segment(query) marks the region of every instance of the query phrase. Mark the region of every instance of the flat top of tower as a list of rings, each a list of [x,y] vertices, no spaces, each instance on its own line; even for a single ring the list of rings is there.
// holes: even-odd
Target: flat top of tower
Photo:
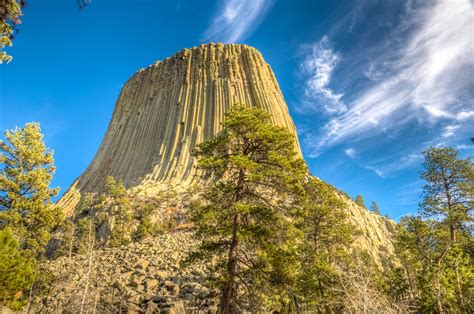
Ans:
[[[214,49],[217,50],[230,50],[228,51],[234,50],[231,48],[237,48],[236,51],[251,51],[260,55],[261,55],[257,48],[244,44],[237,44],[233,43],[229,44],[219,43],[214,43],[210,42],[212,43],[207,43],[196,46],[189,48],[184,48],[180,50],[171,56],[166,58],[162,60],[158,60],[154,63],[146,67],[139,69],[137,73],[148,69],[154,67],[159,64],[166,61],[181,57],[188,54],[190,52],[210,50]],[[229,47],[231,49],[225,49]]]

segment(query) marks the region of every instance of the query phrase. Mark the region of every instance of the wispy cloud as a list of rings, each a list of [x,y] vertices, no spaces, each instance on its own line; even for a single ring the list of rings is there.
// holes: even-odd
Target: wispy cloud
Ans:
[[[458,129],[461,128],[461,125],[455,124],[452,124],[445,126],[443,129],[442,137],[445,138],[447,138],[453,136]]]
[[[209,26],[204,33],[202,40],[205,41],[218,41],[226,43],[234,43],[243,40],[253,32],[260,24],[268,12],[273,3],[273,0],[225,0],[222,4]]]
[[[470,145],[460,144],[462,145],[458,145],[457,144],[456,149],[461,150],[468,150],[473,149],[474,151],[474,145]]]
[[[353,139],[372,137],[405,128],[416,120],[421,125],[432,125],[442,121],[449,121],[449,126],[440,129],[442,137],[450,137],[464,123],[470,123],[474,115],[474,103],[469,91],[474,85],[473,77],[474,65],[472,32],[468,31],[473,28],[474,10],[469,0],[442,0],[429,7],[414,9],[409,7],[403,27],[405,32],[408,24],[414,31],[403,41],[403,36],[398,37],[382,50],[373,55],[373,61],[368,64],[364,73],[370,80],[371,84],[360,90],[349,100],[344,102],[349,110],[342,112],[334,112],[331,118],[317,134],[312,134],[314,154],[331,146]],[[342,93],[335,93],[327,88],[333,68],[341,58],[341,54],[321,47],[321,42],[317,42],[315,49],[307,57],[319,60],[317,51],[327,54],[325,67],[319,67],[317,61],[313,68],[330,74],[310,77],[307,85],[312,86],[316,94],[331,97],[337,102],[343,102]]]
[[[388,159],[378,160],[380,161],[374,161],[367,163],[364,167],[372,171],[382,178],[386,178],[388,176],[405,169],[413,166],[420,162],[422,158],[421,154],[412,153],[405,156],[399,156],[401,155],[394,156]]]
[[[306,82],[304,92],[304,109],[323,109],[330,113],[341,113],[347,110],[346,106],[341,100],[343,94],[336,93],[328,87],[330,83],[332,74],[334,70],[341,58],[340,54],[336,53],[330,48],[328,38],[324,36],[320,41],[311,45],[302,47],[302,51],[309,51],[306,57],[300,65],[300,70]]]
[[[344,151],[347,156],[351,158],[354,158],[357,152],[356,151],[354,148],[349,148]]]
[[[415,208],[418,203],[420,202],[423,191],[422,187],[424,183],[420,179],[415,181],[411,182],[399,187],[396,193],[397,197],[397,201],[391,205],[398,206],[411,206]],[[414,210],[412,213],[413,214],[417,213]],[[407,215],[410,213],[406,213],[403,215]]]
[[[386,176],[384,172],[380,169],[369,165],[366,165],[362,167],[364,167],[364,168],[374,172],[375,174],[381,178],[385,178]]]

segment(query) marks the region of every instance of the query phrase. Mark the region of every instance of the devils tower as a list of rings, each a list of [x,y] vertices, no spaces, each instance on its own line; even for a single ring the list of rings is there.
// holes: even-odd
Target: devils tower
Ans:
[[[270,67],[256,49],[245,45],[208,44],[190,49],[184,49],[171,57],[140,70],[127,81],[118,98],[112,118],[105,136],[94,159],[85,172],[77,179],[76,188],[80,191],[97,191],[102,187],[105,176],[121,178],[127,187],[131,187],[156,182],[186,186],[192,180],[195,173],[191,151],[195,145],[214,136],[220,129],[224,114],[232,105],[237,104],[263,108],[270,112],[274,123],[287,128],[296,134],[294,125],[275,77]]]
[[[84,173],[75,182],[59,203],[67,211],[75,206],[84,192],[101,192],[106,177],[111,176],[122,179],[128,189],[145,189],[162,185],[179,187],[184,190],[192,184],[196,177],[195,161],[192,155],[192,150],[195,145],[211,138],[219,132],[225,112],[235,104],[263,108],[269,112],[273,123],[286,128],[295,135],[296,146],[300,157],[301,153],[297,138],[295,127],[276,79],[270,67],[256,49],[245,45],[229,44],[207,44],[189,49],[185,49],[166,59],[139,70],[125,84],[117,100],[110,124],[95,157]],[[391,251],[390,234],[391,225],[380,217],[356,205],[349,199],[341,195],[345,201],[350,218],[363,233],[356,242],[378,259],[379,250]]]

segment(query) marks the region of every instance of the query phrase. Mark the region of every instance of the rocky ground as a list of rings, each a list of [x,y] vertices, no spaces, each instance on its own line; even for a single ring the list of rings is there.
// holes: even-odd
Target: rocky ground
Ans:
[[[46,297],[37,298],[33,306],[34,312],[58,313],[56,312],[73,313],[81,312],[93,313],[215,313],[217,309],[217,290],[210,290],[204,286],[204,273],[207,265],[198,265],[188,268],[180,267],[180,262],[196,244],[190,231],[180,230],[118,248],[107,248],[95,251],[91,254],[63,257],[47,263],[45,267],[53,272],[56,278],[53,284],[49,286],[50,291]]]

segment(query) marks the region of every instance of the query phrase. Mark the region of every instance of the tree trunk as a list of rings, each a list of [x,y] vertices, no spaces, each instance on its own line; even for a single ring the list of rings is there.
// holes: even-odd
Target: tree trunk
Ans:
[[[89,234],[88,238],[89,246],[88,269],[86,276],[86,284],[83,295],[80,309],[80,313],[82,314],[84,310],[84,307],[86,298],[88,291],[90,279],[91,269],[92,271],[93,257],[93,251],[95,239],[93,238],[92,237],[92,218],[89,222]]]
[[[464,301],[462,291],[462,287],[460,279],[459,270],[458,272],[457,262],[455,266],[456,281],[457,289],[457,293],[458,305],[460,308],[461,313],[464,309]]]
[[[450,236],[451,246],[454,246],[456,242],[455,230],[455,226],[451,224],[450,227]]]
[[[440,270],[438,270],[438,274],[436,275],[437,283],[437,294],[436,298],[438,313],[440,314],[444,313],[444,311],[441,300],[441,287],[439,271]],[[439,269],[439,262],[438,264],[438,269]]]
[[[75,218],[74,211],[72,216],[71,223],[72,221],[71,230],[71,236],[69,248],[69,259],[71,259],[72,255],[74,241],[75,231],[75,224],[74,220]]]
[[[28,305],[26,313],[27,314],[31,313],[32,306],[33,302],[33,296],[34,286],[36,282],[37,272],[38,271],[37,268],[34,272],[33,277],[33,281],[30,287],[28,302]]]
[[[240,213],[236,213],[234,216],[233,226],[232,241],[230,246],[227,267],[227,275],[228,277],[222,291],[222,296],[220,304],[219,314],[227,314],[231,313],[233,300],[235,291],[234,287],[235,285],[235,280],[237,269],[237,258],[239,246],[238,231],[240,223]]]
[[[408,263],[405,256],[402,257],[405,272],[406,272],[407,277],[410,289],[410,293],[412,298],[413,298],[416,296],[414,295],[418,296],[418,294],[415,294],[415,288],[413,284],[413,281],[411,277],[411,272],[410,274]]]

